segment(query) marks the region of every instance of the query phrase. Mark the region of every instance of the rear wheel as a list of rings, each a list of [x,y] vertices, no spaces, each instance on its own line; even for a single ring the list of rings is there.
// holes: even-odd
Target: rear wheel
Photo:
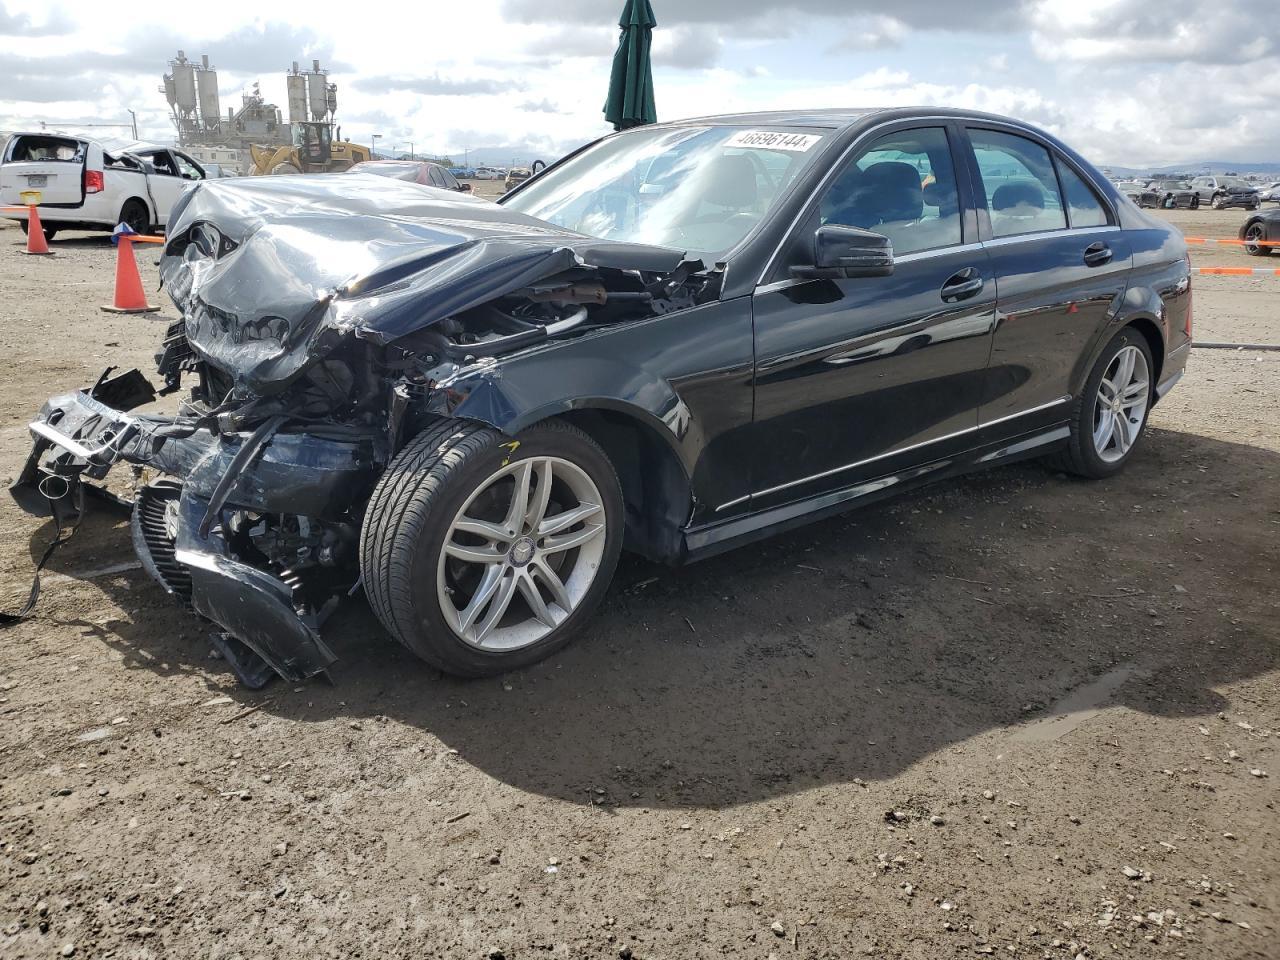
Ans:
[[[150,216],[144,203],[137,199],[130,199],[123,205],[120,216],[120,221],[136,233],[145,235],[151,232]]]
[[[1050,459],[1055,466],[1068,472],[1094,479],[1110,476],[1123,468],[1136,448],[1144,431],[1154,393],[1152,357],[1145,336],[1130,327],[1121,330],[1105,348],[1074,405],[1067,448]]]
[[[427,662],[462,677],[490,675],[528,665],[563,647],[579,631],[606,593],[621,547],[623,519],[621,492],[613,468],[599,447],[577,428],[554,421],[529,429],[514,440],[492,429],[447,420],[415,438],[395,458],[375,488],[363,523],[360,546],[362,578],[372,609],[394,637]]]
[[[59,228],[51,227],[43,227],[42,232],[46,241],[52,240],[56,235]],[[19,221],[21,231],[25,236],[28,232],[28,221]]]
[[[1266,231],[1262,223],[1253,223],[1246,229],[1244,237],[1244,250],[1246,254],[1254,256],[1266,256],[1271,253],[1272,247],[1259,242],[1266,239]]]

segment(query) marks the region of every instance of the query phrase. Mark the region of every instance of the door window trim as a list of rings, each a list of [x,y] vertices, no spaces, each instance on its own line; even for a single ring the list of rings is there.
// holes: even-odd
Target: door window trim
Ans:
[[[1062,150],[1033,131],[1016,125],[995,120],[967,121],[962,119],[958,124],[973,187],[974,204],[978,221],[978,231],[982,242],[1022,240],[1066,233],[1075,229],[1094,231],[1111,228],[1120,230],[1118,212],[1111,200],[1088,173],[1066,157]],[[977,184],[983,183],[971,139],[968,133],[972,130],[986,130],[1024,138],[1033,142],[1047,150],[1054,165],[1055,178],[1063,204],[1064,218],[1069,226],[1065,228],[996,238],[991,228],[989,208],[986,201],[984,185],[981,204],[976,203],[979,192]],[[1102,203],[1108,218],[1107,226],[1076,228],[1070,227],[1070,217],[1057,165],[1059,161],[1064,162],[1093,192]]]

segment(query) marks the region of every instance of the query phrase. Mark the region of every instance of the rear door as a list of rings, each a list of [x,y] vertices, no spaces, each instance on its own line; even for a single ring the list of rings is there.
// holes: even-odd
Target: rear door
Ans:
[[[1082,366],[1098,333],[1109,323],[1111,309],[1126,289],[1131,258],[1127,238],[1119,228],[1115,212],[1077,168],[1051,146],[1020,130],[973,124],[965,127],[971,149],[967,154],[978,193],[979,230],[994,271],[998,290],[997,322],[978,421],[1003,436],[1029,432],[1063,419],[1074,389],[1083,381]]]
[[[88,141],[65,136],[41,134],[18,134],[10,139],[0,171],[0,201],[7,205],[22,203],[21,192],[36,191],[41,194],[40,204],[68,207],[82,204],[84,197],[84,173],[89,151]]]

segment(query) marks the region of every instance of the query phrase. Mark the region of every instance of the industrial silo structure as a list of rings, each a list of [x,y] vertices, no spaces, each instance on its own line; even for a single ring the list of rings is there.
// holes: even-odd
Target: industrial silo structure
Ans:
[[[202,55],[200,67],[195,71],[200,117],[204,131],[215,131],[222,121],[216,71],[210,67],[208,55]]]

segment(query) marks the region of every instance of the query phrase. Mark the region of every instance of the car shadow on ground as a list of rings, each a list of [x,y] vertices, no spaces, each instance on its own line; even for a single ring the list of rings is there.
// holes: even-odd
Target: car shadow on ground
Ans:
[[[333,688],[313,679],[299,697],[282,681],[265,691],[229,690],[247,706],[302,724],[342,718],[383,717],[434,735],[487,775],[522,789],[579,803],[717,807],[766,798],[825,783],[888,778],[943,748],[984,732],[1042,718],[1068,693],[1116,668],[1134,673],[1114,692],[1112,701],[1156,715],[1198,716],[1225,708],[1213,687],[1280,667],[1273,625],[1274,525],[1280,518],[1280,456],[1267,450],[1154,429],[1123,475],[1096,485],[1056,475],[1038,464],[1016,465],[954,481],[676,571],[625,558],[605,605],[585,635],[566,651],[524,671],[481,681],[455,681],[425,666],[388,638],[363,602],[347,602],[324,631],[338,654]],[[101,624],[77,622],[123,654],[125,667],[165,673],[202,673],[225,685],[225,666],[207,659],[206,629],[138,573],[102,584],[126,618]],[[63,572],[78,566],[70,554],[50,566]],[[44,547],[47,529],[32,536],[33,556]]]

